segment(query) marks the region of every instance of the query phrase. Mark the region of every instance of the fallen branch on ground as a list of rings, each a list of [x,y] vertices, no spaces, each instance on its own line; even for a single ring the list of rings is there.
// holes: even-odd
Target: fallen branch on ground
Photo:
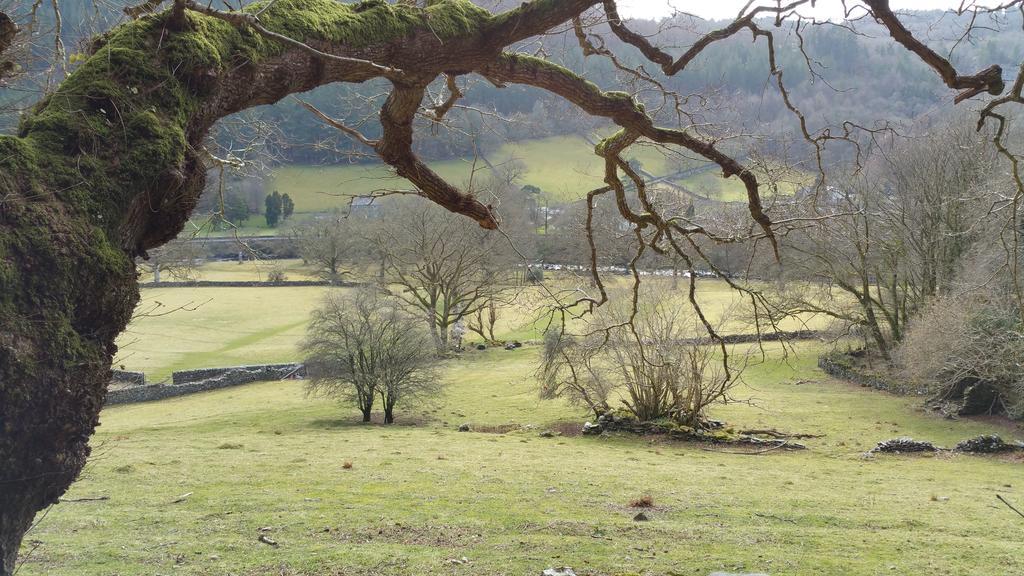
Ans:
[[[1024,514],[1007,501],[1002,495],[998,494],[995,496],[1008,507],[1023,518],[1024,518]]]
[[[754,436],[768,436],[773,438],[786,439],[798,439],[821,438],[826,434],[795,433],[789,433],[783,432],[773,429],[751,429],[749,430],[741,430],[739,434]]]

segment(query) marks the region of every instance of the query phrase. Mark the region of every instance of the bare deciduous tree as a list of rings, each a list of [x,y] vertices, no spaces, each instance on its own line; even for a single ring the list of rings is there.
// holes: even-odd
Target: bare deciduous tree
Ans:
[[[810,195],[797,210],[804,223],[791,233],[786,247],[796,256],[787,260],[787,274],[797,281],[787,287],[788,303],[781,306],[793,312],[825,314],[845,324],[862,329],[867,340],[888,361],[890,350],[901,340],[907,322],[919,310],[947,291],[962,259],[973,243],[993,230],[985,224],[991,206],[999,204],[1000,187],[994,185],[998,175],[995,153],[964,121],[933,129],[932,134],[902,143],[893,154],[879,155],[869,167],[840,185]]]
[[[493,345],[498,343],[495,331],[496,325],[500,315],[501,305],[493,295],[485,304],[477,308],[476,312],[467,318],[466,328],[480,336],[487,343]]]
[[[474,316],[478,311],[488,307],[495,298],[514,287],[513,259],[509,253],[507,241],[502,237],[471,226],[463,219],[428,204],[398,201],[391,203],[376,244],[385,252],[385,279],[399,298],[425,318],[438,354],[448,351],[450,328],[459,321]]]
[[[152,281],[158,283],[162,281],[164,272],[169,275],[175,280],[182,281],[194,280],[196,263],[201,253],[198,243],[185,239],[177,239],[151,252],[148,260],[140,260],[138,266],[152,274]]]
[[[434,371],[436,358],[431,352],[430,341],[421,323],[402,310],[398,301],[373,287],[362,287],[347,295],[331,291],[322,306],[314,312],[307,336],[301,346],[309,378],[307,393],[337,397],[354,402],[361,411],[363,422],[369,422],[375,401],[381,400],[385,424],[394,423],[396,406],[400,403],[408,405],[414,401],[432,401],[440,391],[440,381]]]
[[[346,217],[338,210],[327,216],[316,218],[292,228],[290,235],[297,248],[302,259],[313,265],[321,278],[333,282],[340,280],[343,275],[350,271],[344,268],[346,264],[351,265],[361,252],[361,246],[365,243],[357,222]]]

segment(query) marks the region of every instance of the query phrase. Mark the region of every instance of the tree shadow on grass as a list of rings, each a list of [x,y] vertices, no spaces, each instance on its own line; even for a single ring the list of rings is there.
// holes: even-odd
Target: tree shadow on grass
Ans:
[[[383,424],[383,414],[373,414],[370,422],[363,422],[361,416],[354,415],[349,417],[316,419],[309,422],[309,427],[322,430],[372,427],[384,429],[398,427],[422,427],[428,424],[431,420],[422,416],[409,415],[405,417],[397,415],[394,424]]]

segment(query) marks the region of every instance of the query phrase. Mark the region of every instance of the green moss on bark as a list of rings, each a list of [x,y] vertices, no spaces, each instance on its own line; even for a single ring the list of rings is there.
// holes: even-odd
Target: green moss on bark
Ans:
[[[341,4],[333,0],[284,0],[274,5],[273,9],[261,17],[261,22],[268,28],[290,37],[309,42],[320,40],[356,48],[361,48],[411,34],[418,28],[427,28],[443,41],[467,35],[475,31],[492,17],[490,13],[467,0],[433,0],[424,9],[401,4],[389,4],[381,0],[371,0],[350,4]],[[266,2],[261,2],[249,7],[246,11],[258,11]]]

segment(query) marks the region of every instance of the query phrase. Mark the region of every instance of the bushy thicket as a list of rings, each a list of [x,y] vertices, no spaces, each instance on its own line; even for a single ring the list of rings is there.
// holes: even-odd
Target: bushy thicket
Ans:
[[[897,359],[903,376],[915,383],[933,391],[938,400],[960,402],[972,387],[981,386],[989,388],[984,397],[989,406],[986,411],[999,412],[1003,410],[1013,418],[1024,418],[1024,324],[1021,305],[1012,280],[1001,270],[985,270],[973,265],[963,276],[981,284],[972,285],[965,281],[959,283],[958,288],[939,298],[922,311],[909,325],[904,339],[898,350]]]

